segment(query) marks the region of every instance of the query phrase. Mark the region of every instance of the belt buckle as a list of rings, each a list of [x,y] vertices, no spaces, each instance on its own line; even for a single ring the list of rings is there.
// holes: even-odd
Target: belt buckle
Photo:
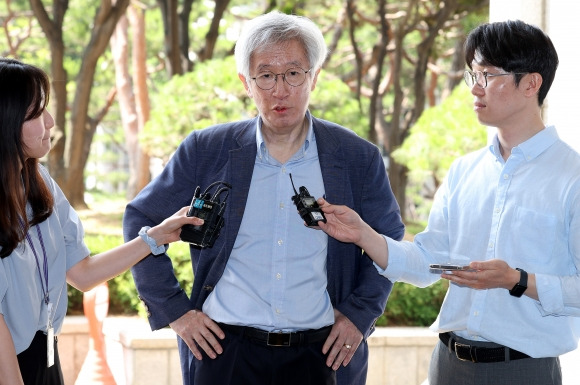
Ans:
[[[467,344],[463,344],[458,342],[455,342],[455,353],[457,358],[462,361],[470,361],[475,363],[476,361],[473,356],[472,351],[472,346]],[[469,358],[464,358],[460,356],[460,352],[459,351],[460,349],[463,353],[466,349],[469,353]]]
[[[268,333],[267,342],[267,346],[280,347],[286,347],[290,346],[291,334],[292,333],[270,332]]]

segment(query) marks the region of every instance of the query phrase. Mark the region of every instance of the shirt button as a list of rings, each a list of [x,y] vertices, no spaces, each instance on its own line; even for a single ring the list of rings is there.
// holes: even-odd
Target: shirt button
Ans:
[[[504,174],[503,179],[504,177],[504,181],[505,180],[509,179],[509,175],[508,174]]]
[[[278,245],[282,246],[281,245],[283,244],[283,240],[279,239],[281,240],[278,240],[277,244],[278,242]]]
[[[278,273],[277,272],[276,277],[279,281],[281,279],[281,275],[282,274]]]
[[[284,209],[285,207],[284,202],[280,202],[279,207],[280,209]]]
[[[496,208],[495,211],[495,213],[500,213],[500,209],[498,208]]]

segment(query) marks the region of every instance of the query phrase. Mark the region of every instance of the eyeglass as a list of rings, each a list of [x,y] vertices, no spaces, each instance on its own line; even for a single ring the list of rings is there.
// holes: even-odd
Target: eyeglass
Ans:
[[[298,67],[294,67],[296,68],[291,68],[282,73],[275,74],[275,73],[268,71],[259,73],[256,77],[250,78],[255,81],[257,86],[263,90],[269,90],[273,88],[276,84],[278,76],[282,76],[284,81],[291,86],[296,87],[301,86],[304,82],[306,78],[306,74],[311,70],[304,70]]]
[[[485,71],[473,71],[466,70],[464,73],[464,79],[467,86],[471,88],[475,86],[475,84],[479,85],[482,88],[486,88],[488,84],[488,78],[493,77],[511,75],[522,75],[526,73],[514,73],[514,72],[495,74],[491,74]]]

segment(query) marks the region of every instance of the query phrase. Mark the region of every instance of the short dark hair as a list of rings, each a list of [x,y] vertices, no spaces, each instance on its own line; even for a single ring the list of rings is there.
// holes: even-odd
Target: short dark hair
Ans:
[[[4,213],[0,216],[0,257],[3,258],[11,254],[23,239],[30,226],[46,220],[53,210],[54,199],[39,171],[38,159],[32,158],[26,159],[22,137],[22,129],[24,122],[39,117],[45,109],[48,103],[50,91],[50,82],[46,73],[38,68],[13,59],[0,58],[0,183],[2,187],[0,191],[0,205]],[[26,213],[26,206],[28,202],[32,210],[32,217],[29,222]]]
[[[510,21],[488,23],[480,25],[470,32],[465,42],[465,60],[470,69],[474,60],[479,63],[500,68],[508,72],[521,73],[539,73],[542,77],[542,83],[538,95],[538,104],[541,106],[552,84],[559,62],[557,53],[551,39],[539,28],[519,20],[508,20]],[[515,75],[516,86],[524,75]]]

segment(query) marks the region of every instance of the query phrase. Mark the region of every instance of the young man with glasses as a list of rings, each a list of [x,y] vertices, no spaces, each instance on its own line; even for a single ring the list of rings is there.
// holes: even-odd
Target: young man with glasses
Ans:
[[[456,160],[436,195],[425,231],[417,235],[414,242],[398,242],[376,232],[352,210],[318,199],[329,223],[318,223],[327,234],[346,242],[352,242],[364,249],[374,261],[379,272],[392,281],[401,281],[424,287],[442,278],[449,280],[449,290],[432,329],[438,333],[441,341],[434,350],[429,372],[429,385],[476,384],[506,384],[546,385],[563,383],[558,356],[577,348],[580,304],[580,155],[558,138],[555,127],[543,125],[541,107],[554,78],[559,60],[551,40],[538,28],[519,21],[507,21],[481,25],[470,33],[466,42],[466,81],[474,98],[474,110],[480,122],[497,128],[497,134],[489,146]],[[431,269],[435,265],[450,265],[440,270]]]
[[[124,232],[127,239],[134,236],[144,224],[154,225],[175,207],[189,203],[197,186],[204,188],[219,180],[231,185],[224,215],[225,225],[212,247],[191,249],[195,279],[190,298],[178,285],[171,261],[166,255],[147,258],[132,270],[136,285],[148,310],[151,327],[155,330],[169,325],[178,333],[184,384],[207,385],[293,385],[324,384],[365,385],[368,362],[367,338],[384,309],[392,284],[378,275],[371,261],[355,245],[338,242],[322,232],[306,227],[294,204],[292,179],[297,186],[305,186],[313,197],[324,196],[350,206],[380,231],[399,240],[404,234],[399,208],[391,190],[381,155],[377,147],[337,124],[316,118],[308,112],[309,100],[328,50],[321,31],[308,19],[274,12],[256,18],[246,25],[236,45],[235,52],[238,73],[244,87],[257,106],[260,116],[245,121],[223,124],[192,132],[182,143],[160,176],[153,181],[128,205],[124,219]]]

